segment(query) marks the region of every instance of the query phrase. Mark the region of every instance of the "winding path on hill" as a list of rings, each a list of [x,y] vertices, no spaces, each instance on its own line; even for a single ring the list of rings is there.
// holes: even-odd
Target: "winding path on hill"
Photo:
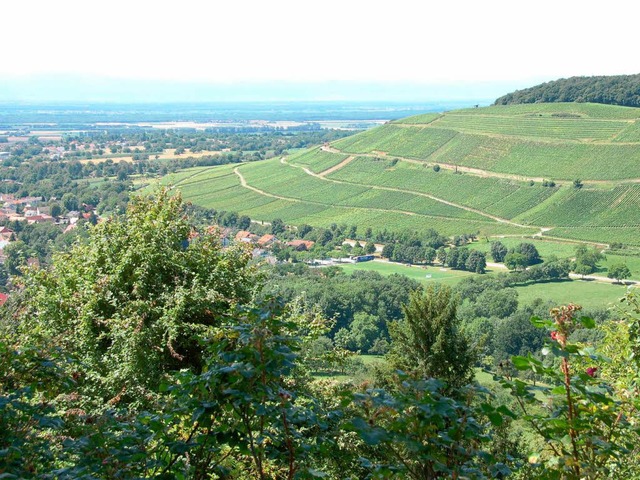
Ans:
[[[415,212],[399,210],[368,207],[361,207],[345,205],[339,205],[326,203],[315,201],[299,199],[294,197],[288,197],[272,194],[249,185],[246,180],[237,167],[233,171],[239,178],[241,186],[261,195],[280,200],[317,205],[334,208],[346,208],[355,210],[372,211],[377,211],[385,213],[401,214],[426,218],[433,219],[465,220],[463,218],[423,214]],[[281,162],[287,165],[284,161],[282,157]],[[312,174],[316,176],[318,174]]]
[[[318,174],[320,177],[324,177],[342,168],[351,162],[357,157],[355,156],[350,156],[338,164],[323,171]]]
[[[445,163],[423,161],[394,155],[392,157],[404,162],[419,165],[433,166],[438,165],[443,169],[467,173],[484,178],[491,177],[519,181],[534,181],[541,182],[546,179],[542,177],[528,177],[519,175],[495,172],[471,167],[468,167]],[[326,152],[337,154],[347,154],[333,147],[327,146],[322,146],[321,149]],[[366,157],[387,156],[387,152],[377,152],[377,154],[367,153],[369,154],[357,154],[357,156]],[[589,183],[586,180],[582,183]],[[338,170],[337,167],[334,171]],[[555,184],[561,184],[557,182]]]
[[[243,175],[242,175],[239,170],[237,166],[233,171],[238,177],[240,181],[241,186],[248,189],[253,191],[258,194],[272,198],[289,201],[297,202],[301,202],[301,200],[290,197],[285,197],[272,194],[256,188],[249,185]]]
[[[446,163],[418,160],[400,156],[392,155],[392,157],[404,162],[419,165],[433,166],[437,165],[441,168],[453,171],[467,173],[476,176],[486,178],[490,177],[523,182],[533,181],[542,183],[543,181],[552,179],[552,177],[542,177],[526,176],[497,172],[476,168]],[[582,180],[582,184],[605,185],[609,185],[635,183],[640,183],[640,178],[628,178],[630,179],[610,180]],[[389,156],[388,152],[376,151],[370,153],[355,154],[354,156],[367,157],[372,158],[382,156]],[[346,155],[347,153],[333,147],[325,145],[320,149],[329,153]],[[558,185],[570,185],[572,181],[564,179],[553,180]],[[345,166],[348,162],[343,165],[342,163],[335,166],[333,171],[325,173],[327,175],[336,171]],[[444,145],[434,151],[431,155],[437,153]]]
[[[339,184],[365,186],[376,190],[391,191],[403,193],[407,193],[423,197],[457,208],[485,217],[497,222],[528,229],[539,227],[520,224],[470,207],[459,204],[428,194],[420,192],[392,187],[387,187],[350,182],[326,178],[320,174],[313,172],[306,167],[290,164],[286,160],[284,156],[279,160],[282,164],[301,169],[307,174],[328,182]]]

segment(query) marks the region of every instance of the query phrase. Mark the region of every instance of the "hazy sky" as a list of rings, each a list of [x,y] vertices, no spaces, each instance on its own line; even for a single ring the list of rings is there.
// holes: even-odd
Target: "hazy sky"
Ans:
[[[345,82],[355,84],[392,84],[445,85],[496,84],[523,86],[567,76],[640,73],[637,26],[640,2],[612,0],[600,2],[553,0],[394,1],[324,0],[317,2],[302,0],[185,0],[168,2],[139,0],[56,0],[36,1],[6,1],[2,8],[0,79],[25,83],[49,74],[134,80],[227,85],[239,82],[250,83],[288,82],[303,83]]]

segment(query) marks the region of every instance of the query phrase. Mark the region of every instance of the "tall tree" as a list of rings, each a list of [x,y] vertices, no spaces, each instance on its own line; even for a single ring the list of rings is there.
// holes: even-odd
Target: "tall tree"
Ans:
[[[491,242],[491,256],[495,262],[503,262],[506,255],[507,255],[508,251],[507,247],[503,243],[499,241],[494,241],[496,242]]]
[[[389,324],[389,330],[392,340],[389,360],[394,367],[421,378],[437,378],[445,382],[449,388],[456,388],[466,385],[472,380],[474,356],[467,339],[459,327],[457,316],[457,298],[453,296],[451,288],[437,284],[429,286],[425,291],[415,291],[410,296],[408,304],[403,307],[404,319]]]
[[[626,264],[621,263],[617,263],[612,265],[608,270],[607,276],[620,282],[621,280],[626,279],[631,277],[631,272]]]

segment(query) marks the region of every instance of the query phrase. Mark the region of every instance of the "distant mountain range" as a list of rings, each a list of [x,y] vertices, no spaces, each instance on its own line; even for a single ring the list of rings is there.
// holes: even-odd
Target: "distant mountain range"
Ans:
[[[494,105],[522,104],[529,103],[568,102],[586,102],[636,107],[640,107],[640,74],[633,75],[574,77],[548,82],[529,88],[512,92],[497,99]]]

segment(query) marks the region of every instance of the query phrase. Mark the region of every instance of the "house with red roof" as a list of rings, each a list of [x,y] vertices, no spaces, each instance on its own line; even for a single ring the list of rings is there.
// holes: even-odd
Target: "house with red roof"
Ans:
[[[269,234],[264,235],[258,239],[257,244],[264,248],[273,244],[273,243],[277,242],[277,238],[273,235]]]
[[[258,240],[258,236],[248,231],[243,231],[241,230],[236,234],[235,239],[236,242],[253,243],[254,243]]]
[[[315,242],[307,240],[292,240],[294,241],[287,242],[287,245],[294,248],[295,250],[300,251],[306,251],[311,249],[315,244]]]

